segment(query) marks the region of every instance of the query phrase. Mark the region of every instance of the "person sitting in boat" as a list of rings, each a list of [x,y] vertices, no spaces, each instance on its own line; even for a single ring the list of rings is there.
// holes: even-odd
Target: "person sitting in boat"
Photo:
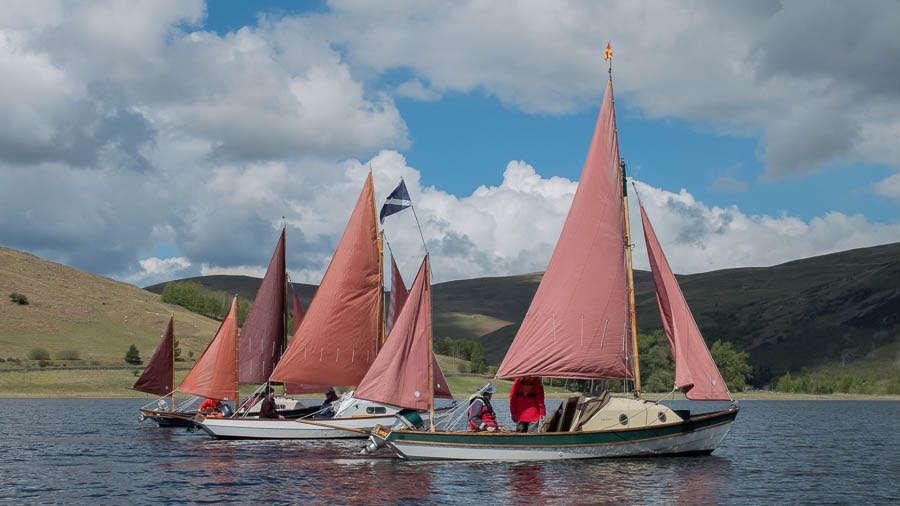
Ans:
[[[199,413],[207,416],[214,415],[221,415],[223,411],[223,405],[221,401],[214,399],[208,398],[199,405],[198,411]]]
[[[260,407],[259,416],[260,419],[282,419],[285,417],[277,413],[274,393],[273,389],[267,388],[266,391],[266,397],[264,398]]]
[[[496,419],[496,415],[491,404],[492,395],[496,392],[496,388],[491,384],[480,393],[474,396],[470,401],[468,413],[468,429],[472,431],[485,431],[492,432],[500,429],[500,425]]]
[[[334,416],[335,412],[333,407],[333,403],[339,399],[334,388],[330,387],[326,392],[324,401],[320,413],[317,415],[324,418],[329,418]]]
[[[515,379],[510,394],[510,411],[513,421],[517,423],[516,432],[528,432],[530,424],[541,421],[546,416],[546,410],[544,402],[544,392],[540,378],[534,377],[520,377]]]

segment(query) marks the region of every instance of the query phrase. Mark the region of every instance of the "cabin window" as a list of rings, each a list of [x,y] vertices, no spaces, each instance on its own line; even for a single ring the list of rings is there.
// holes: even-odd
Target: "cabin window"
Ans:
[[[385,414],[386,412],[386,407],[381,407],[371,406],[366,408],[366,412],[369,414]]]
[[[619,415],[619,423],[622,425],[627,425],[628,423],[628,418],[624,413]]]
[[[665,423],[666,421],[666,414],[663,412],[659,412],[658,414],[658,418],[660,422]]]

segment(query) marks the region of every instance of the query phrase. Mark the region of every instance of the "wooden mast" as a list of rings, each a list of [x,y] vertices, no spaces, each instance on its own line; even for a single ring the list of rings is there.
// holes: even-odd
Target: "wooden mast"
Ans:
[[[430,422],[430,431],[435,432],[434,395],[433,346],[433,332],[429,332],[427,349],[428,379],[429,418]],[[428,262],[427,268],[424,273],[425,277],[424,289],[429,292],[429,301],[431,301],[430,292],[431,288],[430,269],[430,260],[428,254],[426,254],[426,262]],[[432,305],[430,303],[428,308],[429,314],[429,323],[431,320]]]
[[[627,188],[627,179],[625,162],[620,157],[618,161],[622,182],[622,195],[624,215],[624,234],[629,307],[629,315],[633,354],[634,395],[639,398],[641,394],[640,374],[635,303],[635,294],[633,274],[632,255],[633,245],[631,240]],[[614,123],[616,127],[615,134],[616,152],[618,153],[618,132],[615,120],[615,106],[612,82],[612,47],[608,43],[604,57],[609,64],[608,70]]]
[[[172,347],[172,388],[171,392],[172,398],[172,410],[173,412],[177,411],[176,400],[176,390],[175,383],[176,379],[175,364],[175,353],[176,345],[175,347],[174,324],[174,312],[171,316],[171,321],[173,330]]]
[[[239,406],[240,398],[239,390],[240,386],[240,331],[238,323],[238,307],[237,294],[234,294],[233,305],[235,313],[234,316],[234,324],[236,328],[235,351],[235,388],[234,405],[235,407],[234,412],[236,413]]]
[[[380,228],[379,223],[377,203],[373,197],[374,217],[375,221],[377,244],[379,256],[379,273],[381,292],[381,298],[382,304],[380,318],[380,334],[376,339],[376,355],[384,343],[385,337],[385,311],[386,305],[384,301],[385,297],[384,288],[384,231]],[[373,182],[373,193],[374,191],[374,179],[371,164],[369,166],[370,176]]]

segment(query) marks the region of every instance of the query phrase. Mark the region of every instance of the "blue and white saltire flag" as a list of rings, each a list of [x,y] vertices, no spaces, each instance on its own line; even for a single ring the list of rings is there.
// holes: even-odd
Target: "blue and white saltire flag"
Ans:
[[[386,217],[399,212],[407,208],[411,207],[411,200],[404,181],[401,178],[401,181],[397,187],[388,195],[380,211],[380,221],[382,225]]]

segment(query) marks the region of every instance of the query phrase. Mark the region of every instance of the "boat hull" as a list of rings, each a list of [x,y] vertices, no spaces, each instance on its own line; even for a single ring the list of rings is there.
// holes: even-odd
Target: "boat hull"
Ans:
[[[156,423],[158,427],[168,428],[169,427],[175,428],[184,427],[189,427],[194,425],[194,417],[197,411],[187,412],[179,412],[161,411],[145,409],[141,409],[140,412],[143,417]]]
[[[447,460],[494,460],[527,461],[676,455],[708,454],[716,449],[728,433],[738,411],[736,407],[728,410],[692,417],[685,421],[642,428],[605,431],[542,433],[433,432],[377,429],[372,436],[384,440],[385,444],[399,457],[412,460],[442,459]]]
[[[395,415],[379,416],[344,418],[290,420],[286,419],[208,418],[197,423],[205,432],[216,439],[363,439],[368,437],[370,431],[377,425],[394,423]]]

